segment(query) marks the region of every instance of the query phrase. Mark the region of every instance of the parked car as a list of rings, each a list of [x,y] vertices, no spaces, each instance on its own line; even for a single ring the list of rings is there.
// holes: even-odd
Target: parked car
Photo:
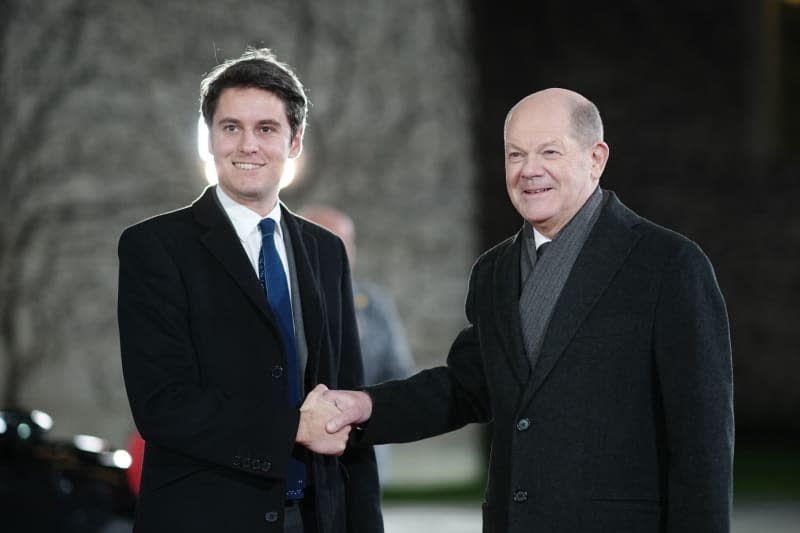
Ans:
[[[94,436],[78,435],[63,441],[47,438],[52,424],[52,418],[44,412],[35,410],[8,409],[0,411],[0,531],[7,533],[131,533],[135,498],[130,486],[127,473],[132,461],[130,454],[125,450],[112,448],[106,440]]]

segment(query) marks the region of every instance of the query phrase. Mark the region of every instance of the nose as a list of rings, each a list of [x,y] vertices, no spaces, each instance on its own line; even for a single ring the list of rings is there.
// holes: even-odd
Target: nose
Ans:
[[[534,155],[528,155],[525,160],[520,170],[520,176],[523,178],[530,179],[542,176],[543,174],[543,166],[539,160],[539,158]]]
[[[239,146],[239,150],[243,153],[253,153],[258,150],[258,146],[257,139],[255,133],[250,131],[244,130],[240,138]]]

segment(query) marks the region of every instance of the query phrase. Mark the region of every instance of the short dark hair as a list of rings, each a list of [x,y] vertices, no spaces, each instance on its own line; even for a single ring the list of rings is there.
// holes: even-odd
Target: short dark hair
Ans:
[[[273,93],[283,101],[292,139],[305,124],[309,103],[300,80],[288,65],[277,60],[273,52],[267,48],[248,47],[240,57],[225,61],[206,74],[201,83],[200,110],[207,126],[211,127],[214,113],[221,93],[225,88],[259,88]]]

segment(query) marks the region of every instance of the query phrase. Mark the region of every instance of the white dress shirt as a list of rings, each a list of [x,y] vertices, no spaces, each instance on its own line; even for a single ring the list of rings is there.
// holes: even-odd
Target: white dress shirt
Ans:
[[[232,199],[220,187],[216,186],[216,193],[221,205],[229,218],[258,277],[259,270],[258,260],[262,244],[261,232],[258,224],[263,219],[258,213]],[[292,290],[290,278],[288,274],[288,263],[282,231],[280,202],[276,202],[275,208],[266,216],[276,222],[276,230],[274,234],[274,242],[283,266],[285,276],[290,295]]]
[[[545,236],[536,230],[536,228],[531,225],[533,232],[536,247],[537,251],[541,245],[553,240]]]

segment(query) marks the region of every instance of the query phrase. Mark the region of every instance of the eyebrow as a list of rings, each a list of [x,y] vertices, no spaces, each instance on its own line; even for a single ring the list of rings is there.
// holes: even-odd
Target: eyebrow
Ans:
[[[272,119],[262,119],[257,122],[258,125],[262,125],[281,126],[280,120]],[[241,120],[236,118],[230,117],[225,117],[218,120],[217,123],[220,124],[232,123],[233,124],[241,124],[242,122]]]
[[[535,147],[534,151],[539,151],[545,148],[553,146],[561,148],[563,146],[561,142],[556,139],[552,139],[539,144]],[[505,150],[511,149],[528,152],[528,150],[519,146],[512,142],[505,142]]]

